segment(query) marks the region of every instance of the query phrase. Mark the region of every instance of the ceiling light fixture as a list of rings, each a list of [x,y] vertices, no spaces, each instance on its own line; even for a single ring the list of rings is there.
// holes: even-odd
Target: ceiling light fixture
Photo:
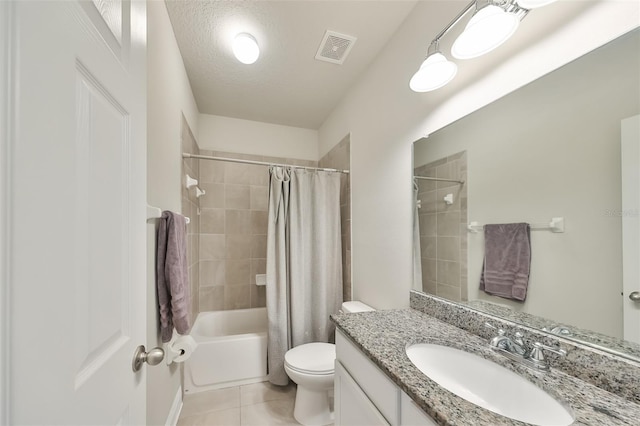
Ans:
[[[480,56],[489,52],[502,44],[515,33],[520,22],[530,9],[554,2],[555,0],[473,0],[434,38],[429,47],[426,58],[418,70],[412,77],[409,84],[411,90],[418,92],[425,92],[437,89],[445,85],[454,78],[457,72],[457,65],[446,58],[438,49],[440,39],[452,29],[469,11],[474,10],[474,14],[467,24],[464,30],[456,40],[453,45],[451,53],[453,57],[460,59],[468,59]]]
[[[257,61],[260,53],[259,47],[256,40],[251,34],[245,33],[240,33],[235,38],[233,44],[233,50],[234,54],[239,61],[244,64],[252,64]]]

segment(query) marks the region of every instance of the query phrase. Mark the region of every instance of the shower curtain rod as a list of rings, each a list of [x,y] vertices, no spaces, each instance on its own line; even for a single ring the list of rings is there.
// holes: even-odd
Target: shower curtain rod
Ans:
[[[259,161],[236,159],[231,158],[210,156],[190,154],[188,153],[183,153],[183,158],[189,158],[209,160],[222,161],[246,164],[269,166],[276,166],[298,168],[310,170],[316,170],[336,172],[347,174],[351,172],[348,170],[341,170],[330,168],[323,168],[307,166],[301,166],[277,163],[272,163]]]
[[[463,184],[466,182],[462,180],[447,179],[443,178],[426,177],[420,176],[414,176],[414,179],[419,179],[436,181],[440,181],[453,182],[461,184]]]

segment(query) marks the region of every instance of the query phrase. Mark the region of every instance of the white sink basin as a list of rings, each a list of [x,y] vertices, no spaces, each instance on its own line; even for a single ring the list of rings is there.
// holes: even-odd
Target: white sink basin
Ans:
[[[407,347],[406,352],[412,363],[429,378],[456,395],[483,408],[507,417],[535,425],[555,425],[559,426],[570,425],[575,420],[569,409],[541,389],[517,374],[495,363],[470,353],[450,347],[434,344],[416,344]]]

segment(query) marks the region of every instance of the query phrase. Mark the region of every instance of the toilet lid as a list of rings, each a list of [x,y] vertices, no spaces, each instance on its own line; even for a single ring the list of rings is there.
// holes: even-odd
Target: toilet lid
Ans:
[[[328,374],[334,372],[334,364],[336,356],[335,345],[328,343],[323,343],[316,342],[301,345],[291,349],[285,353],[285,361],[289,367],[301,372],[312,374]]]

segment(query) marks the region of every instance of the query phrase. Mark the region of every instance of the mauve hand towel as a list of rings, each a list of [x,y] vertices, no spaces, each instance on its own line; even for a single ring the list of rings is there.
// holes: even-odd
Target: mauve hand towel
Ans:
[[[526,223],[515,223],[511,224],[484,225],[485,243],[485,255],[482,274],[480,280],[480,289],[487,293],[505,298],[522,301],[526,299],[530,270],[531,257],[530,234],[530,226]]]
[[[188,277],[188,272],[186,242],[186,219],[181,215],[168,211],[164,211],[159,224],[157,239],[157,253],[156,268],[157,286],[160,321],[160,327],[162,342],[170,342],[174,326],[179,334],[188,334],[191,327],[191,311],[190,288]]]

